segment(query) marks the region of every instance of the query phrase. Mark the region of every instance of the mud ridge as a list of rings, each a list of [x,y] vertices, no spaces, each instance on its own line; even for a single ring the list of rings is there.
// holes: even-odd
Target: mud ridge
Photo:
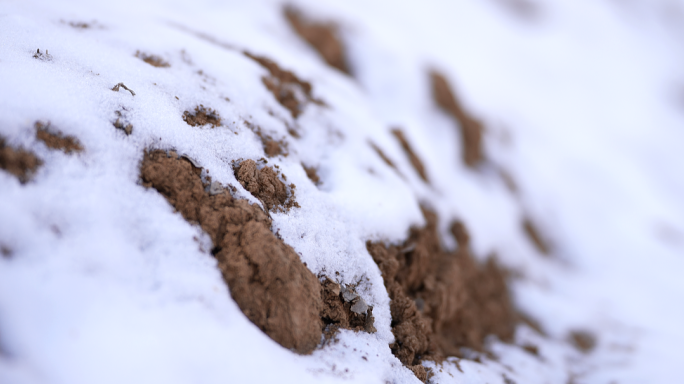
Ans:
[[[504,341],[511,341],[518,317],[510,298],[504,270],[491,258],[484,264],[477,263],[469,250],[469,236],[464,225],[458,221],[452,225],[452,233],[458,242],[458,249],[452,253],[442,249],[437,226],[437,214],[426,209],[422,209],[427,225],[423,228],[412,228],[408,239],[400,245],[367,242],[367,249],[380,268],[391,301],[392,331],[396,340],[390,347],[397,358],[421,378],[421,361],[426,360],[442,361],[446,356],[464,357],[467,350],[484,351],[486,335],[494,335]]]
[[[37,170],[44,162],[32,152],[21,149],[16,149],[11,147],[6,144],[5,138],[0,136],[0,168],[17,177],[21,184],[25,184],[32,179]]]
[[[307,20],[301,12],[291,7],[286,7],[284,11],[286,18],[296,33],[320,54],[327,64],[347,74],[350,74],[348,63],[344,47],[338,35],[337,27],[330,23],[318,23]]]
[[[409,143],[404,134],[402,130],[396,128],[392,130],[392,133],[399,142],[410,161],[412,165],[421,178],[427,183],[429,183],[424,166],[422,162],[415,153]]]
[[[433,70],[430,75],[432,87],[433,97],[437,104],[454,118],[459,124],[462,140],[462,154],[464,163],[470,167],[476,167],[484,158],[482,146],[483,125],[480,120],[472,116],[462,105],[456,97],[450,85],[445,76]]]
[[[68,135],[64,135],[60,132],[54,132],[50,123],[36,122],[34,126],[36,130],[36,138],[44,143],[48,148],[60,150],[67,154],[83,152],[83,147],[77,138]]]
[[[281,69],[275,62],[267,58],[255,55],[245,51],[244,55],[255,61],[270,72],[270,76],[262,76],[262,81],[266,87],[274,96],[281,105],[290,111],[292,117],[296,119],[302,112],[306,103],[311,102],[321,105],[324,104],[319,100],[312,97],[312,87],[310,83],[299,79],[293,72]]]
[[[271,219],[257,204],[250,204],[245,200],[233,198],[228,190],[209,191],[211,186],[201,180],[202,169],[195,166],[190,160],[159,150],[145,152],[140,169],[141,179],[144,186],[158,191],[188,222],[197,223],[211,237],[213,244],[212,251],[233,298],[247,317],[265,333],[284,347],[301,354],[309,354],[320,344],[324,329],[332,327],[369,331],[374,331],[373,324],[372,307],[360,305],[358,300],[345,300],[344,293],[350,290],[327,278],[320,280],[303,264],[294,250],[271,231]]]

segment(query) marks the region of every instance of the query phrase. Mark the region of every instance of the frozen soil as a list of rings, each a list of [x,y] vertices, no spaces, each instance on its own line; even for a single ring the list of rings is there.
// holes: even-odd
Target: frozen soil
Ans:
[[[430,75],[434,100],[441,108],[452,116],[454,120],[458,123],[462,140],[462,154],[464,163],[470,167],[476,167],[484,158],[482,145],[483,125],[479,119],[471,115],[457,98],[452,87],[445,76],[439,72],[433,71]]]
[[[327,64],[337,69],[346,74],[350,74],[348,63],[345,52],[344,46],[338,35],[337,27],[330,23],[320,23],[309,20],[299,11],[291,7],[285,8],[285,15],[290,24],[299,36],[311,45],[321,56],[325,60]]]
[[[83,147],[76,137],[64,135],[60,132],[55,130],[51,127],[50,123],[37,122],[35,123],[36,133],[36,138],[44,143],[48,148],[60,150],[67,154],[75,153],[83,151]]]
[[[27,183],[33,176],[37,170],[44,162],[32,152],[19,148],[14,148],[6,144],[5,138],[0,136],[0,168],[13,175],[23,184]]]
[[[496,335],[501,341],[511,341],[518,318],[511,301],[504,270],[491,258],[481,266],[473,257],[469,247],[469,237],[463,224],[457,221],[452,224],[452,233],[458,244],[458,249],[453,252],[443,251],[437,229],[437,214],[429,210],[423,209],[427,225],[422,228],[412,228],[408,239],[399,245],[367,242],[367,247],[381,271],[391,301],[392,329],[396,341],[391,347],[394,354],[421,379],[421,363],[424,359],[441,361],[448,356],[464,357],[464,348],[482,352],[485,347],[485,336]]]
[[[245,55],[258,63],[263,67],[269,71],[270,76],[262,76],[262,82],[282,106],[289,110],[293,118],[297,118],[303,111],[306,103],[311,102],[321,104],[323,103],[312,96],[312,88],[311,84],[298,78],[293,72],[283,69],[271,59],[265,57],[252,54],[248,52],[244,52]]]
[[[221,125],[221,118],[216,111],[210,108],[206,108],[202,105],[198,105],[200,106],[195,107],[194,113],[186,110],[183,114],[183,119],[188,125],[195,126],[203,126],[209,124],[214,128]]]
[[[214,247],[212,251],[233,298],[245,315],[265,333],[284,347],[302,354],[311,353],[320,343],[324,328],[331,327],[374,332],[372,309],[353,292],[353,287],[343,287],[326,277],[317,278],[302,262],[294,250],[271,231],[272,222],[268,214],[255,204],[249,204],[246,200],[233,198],[228,190],[211,193],[206,191],[210,186],[201,179],[202,170],[194,166],[189,160],[161,150],[146,151],[140,168],[140,175],[144,186],[158,190],[188,222],[197,223],[211,237]],[[236,173],[241,181],[245,180],[245,188],[259,198],[269,209],[286,197],[284,186],[270,166],[258,169],[252,160],[242,162]]]

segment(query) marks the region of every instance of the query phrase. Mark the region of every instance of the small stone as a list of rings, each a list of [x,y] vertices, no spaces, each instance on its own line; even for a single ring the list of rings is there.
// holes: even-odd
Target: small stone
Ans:
[[[358,314],[364,314],[366,313],[368,309],[368,305],[366,303],[363,299],[359,297],[357,301],[351,307],[351,311]]]
[[[210,195],[216,195],[222,193],[224,190],[223,186],[217,181],[212,181],[209,187],[209,191],[208,191]]]
[[[347,302],[349,302],[353,300],[359,296],[351,289],[347,287],[345,287],[344,289],[343,287],[342,293],[343,299]]]

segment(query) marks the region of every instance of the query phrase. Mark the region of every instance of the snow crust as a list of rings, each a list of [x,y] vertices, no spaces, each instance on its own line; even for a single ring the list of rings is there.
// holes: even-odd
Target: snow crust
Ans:
[[[22,1],[0,2],[0,132],[11,145],[30,149],[46,162],[33,181],[23,186],[7,172],[0,172],[0,242],[14,251],[12,258],[0,258],[0,383],[144,383],[294,382],[417,383],[417,379],[391,353],[389,301],[379,270],[366,250],[365,241],[401,242],[411,225],[422,225],[421,203],[439,211],[446,247],[454,247],[446,226],[456,217],[467,223],[479,258],[495,253],[500,261],[520,275],[513,284],[516,305],[539,321],[549,336],[543,337],[521,324],[513,345],[490,341],[497,359],[481,355],[481,362],[454,359],[433,368],[433,383],[684,383],[680,366],[684,341],[684,173],[684,96],[684,3],[675,1],[538,1],[535,16],[522,17],[506,7],[511,1],[293,1],[312,18],[337,22],[348,50],[354,79],[332,69],[288,27],[279,1]],[[157,192],[140,186],[138,165],[146,148],[175,149],[208,169],[214,180],[237,187],[239,196],[257,201],[234,180],[232,160],[265,157],[259,138],[242,123],[246,120],[288,143],[289,155],[270,159],[295,184],[300,208],[274,215],[274,228],[314,273],[335,274],[341,283],[358,283],[361,296],[375,308],[377,334],[341,332],[340,341],[302,357],[285,350],[251,324],[230,297],[200,229],[185,222]],[[436,67],[450,78],[463,102],[486,122],[486,165],[475,173],[460,162],[460,138],[451,120],[432,103],[427,73]],[[266,70],[241,54],[242,50],[268,57],[313,85],[313,93],[328,106],[308,105],[296,122],[260,82]],[[69,157],[34,140],[33,122],[43,120],[84,143],[85,153]],[[189,127],[180,117],[199,104],[215,109],[225,121],[218,129]],[[520,223],[530,216],[551,240],[555,258],[543,258],[526,237]],[[431,185],[421,180],[389,131],[400,126],[425,166]],[[568,344],[566,335],[577,328],[597,335],[597,349],[583,355]],[[171,67],[158,69],[133,56],[137,50],[161,56]],[[111,125],[120,110],[135,128],[131,137]],[[323,184],[318,188],[308,180],[301,163],[318,167]],[[397,173],[376,155],[368,141],[375,143],[397,165]],[[498,172],[504,169],[516,181],[518,193],[510,193]],[[51,62],[32,58],[37,48],[50,51]],[[286,124],[299,128],[301,140],[288,137]],[[529,343],[539,347],[539,358],[521,348]],[[137,94],[110,89],[122,81]],[[91,22],[92,28],[74,29],[69,22]]]

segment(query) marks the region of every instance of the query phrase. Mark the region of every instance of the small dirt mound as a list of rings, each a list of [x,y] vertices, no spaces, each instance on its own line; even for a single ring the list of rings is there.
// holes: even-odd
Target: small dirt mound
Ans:
[[[358,330],[375,331],[373,324],[372,307],[360,305],[360,297],[354,297],[353,287],[341,287],[331,280],[324,277],[322,282],[303,264],[294,250],[275,235],[271,230],[271,219],[257,204],[249,204],[246,200],[234,199],[226,189],[213,194],[207,191],[209,185],[202,182],[201,176],[202,170],[196,167],[187,159],[169,155],[161,150],[145,152],[140,171],[143,185],[158,190],[188,222],[198,223],[211,238],[214,246],[212,251],[233,298],[248,318],[263,331],[282,346],[301,354],[311,353],[320,342],[324,327],[331,326]]]
[[[491,258],[483,265],[479,265],[470,253],[468,244],[469,237],[462,223],[451,226],[460,245],[456,252],[446,252],[441,248],[437,226],[437,214],[424,209],[423,211],[427,224],[424,228],[412,228],[408,239],[400,246],[390,246],[380,243],[367,242],[367,248],[381,270],[391,301],[392,329],[396,342],[390,347],[400,361],[415,372],[419,371],[421,361],[427,359],[440,361],[446,356],[463,356],[462,347],[483,352],[485,336],[492,334],[505,341],[511,340],[517,320],[517,315],[511,303],[504,272]]]
[[[67,154],[82,152],[83,148],[78,139],[72,136],[65,136],[60,132],[53,132],[50,123],[36,122],[35,125],[37,139],[45,143],[48,148],[60,150]]]
[[[290,24],[299,36],[309,43],[322,57],[329,65],[347,74],[350,74],[344,47],[338,36],[337,29],[333,24],[316,23],[308,20],[298,11],[290,7],[285,9],[285,15]]]
[[[467,166],[474,167],[482,161],[484,157],[482,147],[483,125],[479,120],[469,114],[455,96],[450,85],[443,74],[434,71],[430,74],[432,86],[433,96],[438,105],[451,115],[458,123],[460,127],[463,145],[463,160]]]
[[[412,149],[405,136],[401,130],[397,128],[392,130],[393,135],[396,137],[406,154],[409,158],[412,165],[416,171],[425,182],[429,183],[422,161],[420,160]]]
[[[293,118],[297,118],[302,112],[306,103],[311,102],[322,105],[322,101],[312,98],[312,87],[310,83],[299,79],[296,75],[290,71],[281,69],[275,62],[267,58],[254,55],[248,52],[244,52],[244,55],[255,61],[270,72],[270,76],[263,76],[262,80],[267,89],[271,92],[279,103],[284,107],[289,110]]]
[[[163,68],[170,67],[169,63],[159,56],[150,54],[147,54],[140,51],[136,51],[135,57],[139,58],[145,62],[155,67]]]
[[[15,149],[7,145],[4,138],[0,136],[0,168],[19,178],[20,183],[24,184],[31,180],[31,179],[37,170],[44,162],[31,152],[21,149]]]
[[[209,124],[214,128],[221,125],[221,118],[218,113],[214,110],[210,108],[206,108],[202,105],[195,107],[194,114],[189,111],[185,111],[182,118],[188,125],[193,126],[203,126]]]
[[[299,204],[295,201],[294,190],[296,186],[290,183],[291,193],[289,197],[287,187],[284,182],[280,180],[279,174],[271,167],[267,166],[260,168],[257,166],[256,162],[250,159],[242,162],[235,168],[235,175],[237,179],[243,187],[262,202],[268,211],[286,211],[294,207],[299,207]]]

